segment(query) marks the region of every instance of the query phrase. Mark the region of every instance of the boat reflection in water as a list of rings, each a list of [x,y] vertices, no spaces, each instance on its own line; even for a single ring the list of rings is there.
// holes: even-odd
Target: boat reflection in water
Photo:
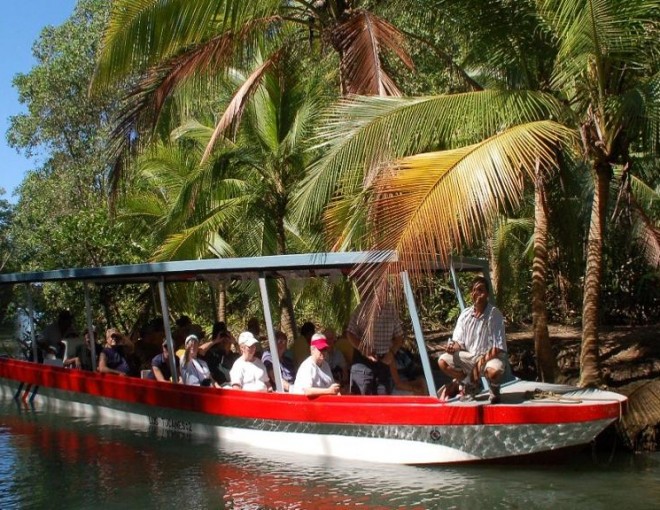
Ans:
[[[150,508],[307,509],[352,508],[375,509],[408,508],[556,508],[607,508],[624,503],[639,508],[647,508],[660,497],[657,481],[660,470],[658,457],[623,457],[607,467],[593,463],[590,456],[580,456],[572,463],[551,467],[479,466],[419,467],[349,462],[325,457],[297,456],[271,451],[259,453],[233,445],[218,446],[193,436],[156,429],[138,432],[104,424],[97,420],[29,410],[5,400],[0,406],[0,508]]]

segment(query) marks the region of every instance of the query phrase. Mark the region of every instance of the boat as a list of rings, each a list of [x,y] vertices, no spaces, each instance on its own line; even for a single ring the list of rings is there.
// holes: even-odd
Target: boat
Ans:
[[[310,397],[283,392],[278,359],[274,357],[277,392],[265,393],[192,386],[67,369],[57,365],[9,358],[0,358],[0,395],[17,400],[18,404],[70,415],[89,417],[127,428],[199,436],[224,444],[242,444],[252,448],[370,462],[415,465],[491,461],[534,456],[561,451],[587,444],[625,412],[626,398],[613,392],[512,379],[502,385],[502,403],[489,405],[485,392],[470,402],[438,400],[435,383],[407,271],[400,274],[429,395],[327,395]],[[342,277],[352,270],[375,264],[394,264],[398,259],[396,252],[359,252],[351,253],[325,253],[229,259],[214,259],[72,269],[27,273],[0,274],[0,285],[33,284],[80,281],[85,283],[88,327],[91,331],[88,284],[158,283],[168,343],[173,348],[169,325],[165,285],[170,282],[244,278],[258,279],[271,352],[277,353],[266,282],[268,278]],[[486,264],[476,259],[459,259],[448,269],[455,278],[456,271],[477,271],[488,274]]]

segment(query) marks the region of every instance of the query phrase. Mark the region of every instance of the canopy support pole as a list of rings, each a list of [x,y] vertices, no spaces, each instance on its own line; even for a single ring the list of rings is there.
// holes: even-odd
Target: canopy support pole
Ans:
[[[407,270],[400,273],[403,283],[404,293],[406,297],[409,312],[412,322],[414,332],[426,381],[428,391],[430,396],[436,396],[436,390],[427,349],[424,341],[421,324],[418,314]]]
[[[283,392],[283,385],[281,375],[281,370],[278,350],[277,349],[277,343],[275,337],[274,329],[265,277],[262,274],[259,278],[259,286],[261,295],[269,345],[272,358],[276,389],[277,392]]]
[[[28,283],[27,288],[28,312],[29,316],[30,332],[31,343],[33,355],[33,360],[36,364],[39,360],[38,355],[38,348],[36,338],[35,324],[34,313],[34,306],[32,294],[32,288],[30,283]]]
[[[175,383],[177,383],[179,379],[176,367],[176,359],[175,361],[176,354],[174,348],[169,317],[169,311],[165,288],[165,282],[164,277],[160,276],[158,283],[158,287],[161,305],[161,309],[163,318],[163,324],[165,331],[167,345],[169,352],[169,357],[171,376],[171,380]]]
[[[84,295],[87,329],[90,340],[90,345],[93,371],[96,371],[97,364],[96,345],[96,337],[93,323],[92,321],[91,304],[89,292],[89,284],[86,282],[84,282]],[[83,343],[84,341],[84,334],[83,336]]]

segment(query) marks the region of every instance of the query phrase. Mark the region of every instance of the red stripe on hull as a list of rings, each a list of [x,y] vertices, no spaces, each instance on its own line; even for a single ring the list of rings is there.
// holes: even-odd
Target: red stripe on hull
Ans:
[[[326,396],[312,399],[301,395],[255,393],[236,390],[205,388],[162,383],[155,381],[86,372],[9,359],[0,359],[0,377],[19,382],[135,403],[229,417],[296,422],[378,425],[501,425],[568,423],[618,418],[621,410],[619,402],[598,402],[576,405],[548,404],[522,405],[467,405],[443,403],[432,397],[382,396]]]

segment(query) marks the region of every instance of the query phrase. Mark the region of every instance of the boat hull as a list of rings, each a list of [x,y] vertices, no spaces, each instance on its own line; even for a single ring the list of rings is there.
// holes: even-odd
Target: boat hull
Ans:
[[[234,443],[245,444],[257,449],[279,450],[294,453],[373,462],[404,464],[433,464],[482,461],[535,454],[587,443],[621,415],[625,399],[601,395],[590,403],[565,397],[565,402],[535,402],[504,404],[493,406],[481,403],[444,403],[430,397],[360,396],[329,396],[310,398],[299,395],[254,393],[233,390],[192,387],[122,377],[101,375],[5,359],[0,361],[0,390],[4,398],[14,398],[22,405],[95,419],[102,423],[162,434],[188,434],[212,440],[219,444]]]

